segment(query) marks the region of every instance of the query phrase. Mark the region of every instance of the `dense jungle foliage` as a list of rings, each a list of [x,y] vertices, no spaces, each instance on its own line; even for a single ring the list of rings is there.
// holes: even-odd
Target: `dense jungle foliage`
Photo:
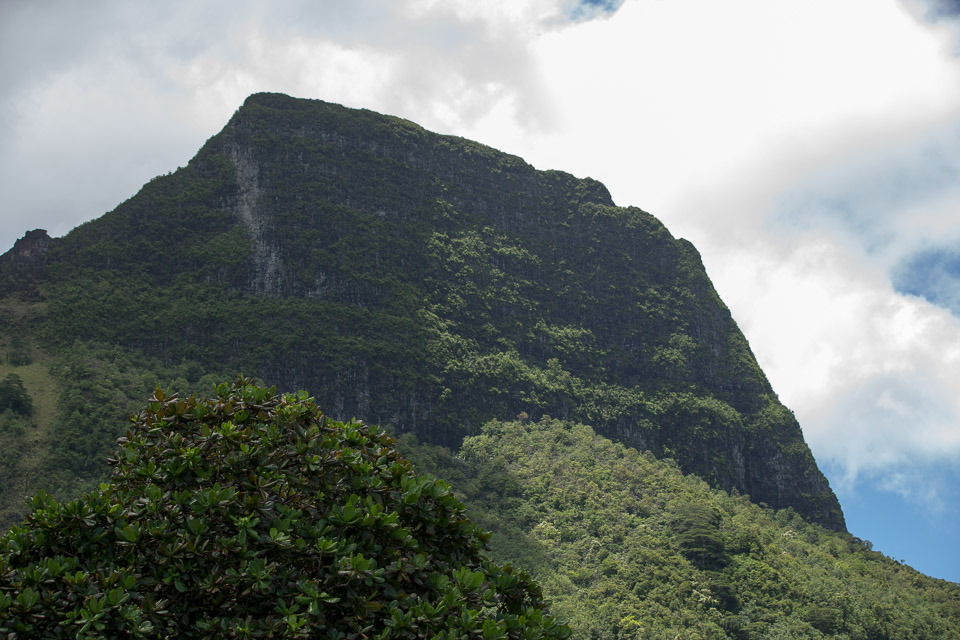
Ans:
[[[537,422],[522,420],[488,423],[479,435],[468,437],[455,457],[445,448],[418,443],[413,435],[401,436],[399,448],[419,468],[449,479],[474,521],[492,532],[493,558],[527,568],[541,584],[554,612],[568,620],[577,638],[763,640],[832,638],[850,640],[960,639],[960,585],[930,578],[871,549],[869,542],[810,523],[789,509],[777,511],[755,505],[749,498],[713,489],[697,477],[683,474],[672,460],[661,460],[598,435],[588,426],[547,417]]]
[[[483,553],[488,535],[470,522],[444,482],[415,473],[386,433],[357,422],[339,423],[324,416],[305,393],[282,395],[241,378],[234,385],[222,384],[211,399],[168,397],[159,389],[123,439],[114,459],[110,483],[67,504],[38,493],[27,518],[0,539],[0,635],[7,638],[241,638],[417,639],[424,638],[545,639],[570,637],[570,631],[547,614],[539,588],[525,574],[490,562]]]

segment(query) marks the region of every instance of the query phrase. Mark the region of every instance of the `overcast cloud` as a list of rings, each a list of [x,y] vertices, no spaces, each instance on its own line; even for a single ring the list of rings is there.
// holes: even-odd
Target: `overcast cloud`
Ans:
[[[960,79],[958,2],[930,0],[690,0],[682,3],[663,0],[372,0],[266,3],[250,0],[150,4],[103,1],[0,3],[0,189],[4,194],[0,246],[7,249],[25,230],[43,226],[56,236],[113,208],[152,177],[183,165],[253,91],[278,91],[404,116],[431,129],[476,139],[523,157],[540,169],[557,168],[604,181],[619,204],[641,206],[698,246],[712,279],[743,329],[781,399],[796,412],[817,459],[828,471],[850,516],[867,493],[922,503],[930,518],[952,517],[944,539],[960,536],[957,483],[960,479]],[[878,541],[879,532],[853,532]]]

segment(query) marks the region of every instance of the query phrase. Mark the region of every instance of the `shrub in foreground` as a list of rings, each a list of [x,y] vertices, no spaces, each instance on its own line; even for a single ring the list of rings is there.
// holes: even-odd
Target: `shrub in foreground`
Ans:
[[[120,444],[109,485],[65,505],[42,493],[34,498],[30,515],[0,539],[0,636],[15,638],[99,637],[122,638],[567,638],[571,631],[548,615],[538,586],[523,573],[494,565],[484,554],[488,535],[471,523],[445,483],[416,474],[385,433],[358,422],[339,423],[324,416],[306,393],[281,395],[245,379],[220,386],[210,399],[167,397],[158,390]]]

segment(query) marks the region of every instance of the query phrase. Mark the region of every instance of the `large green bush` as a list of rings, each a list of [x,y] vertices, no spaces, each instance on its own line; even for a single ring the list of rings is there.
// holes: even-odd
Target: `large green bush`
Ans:
[[[492,564],[483,553],[488,535],[471,523],[445,483],[416,474],[385,433],[354,421],[346,424],[327,419],[307,395],[281,395],[241,378],[233,385],[221,385],[211,399],[167,397],[158,390],[120,445],[110,483],[66,505],[40,493],[27,519],[0,539],[0,636],[15,638],[222,638],[566,638],[571,632],[548,615],[538,587],[524,573]]]

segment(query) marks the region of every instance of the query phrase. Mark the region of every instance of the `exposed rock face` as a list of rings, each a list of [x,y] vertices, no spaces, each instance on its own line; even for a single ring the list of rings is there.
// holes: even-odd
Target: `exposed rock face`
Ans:
[[[538,171],[520,159],[463,139],[433,134],[405,120],[274,94],[254,95],[182,171],[155,180],[113,212],[69,235],[51,258],[68,295],[59,297],[62,318],[77,304],[99,318],[87,336],[177,362],[188,357],[204,366],[231,367],[287,389],[307,389],[332,415],[388,425],[452,447],[488,419],[549,415],[579,420],[626,443],[676,459],[683,469],[777,507],[790,507],[835,529],[845,527],[839,504],[816,465],[791,412],[780,404],[737,326],[710,283],[695,247],[673,237],[655,217],[635,207],[616,207],[603,184],[556,171]],[[154,307],[131,307],[129,297],[143,295],[144,286],[165,306],[161,323]],[[86,291],[99,292],[95,306],[85,299]],[[140,279],[117,282],[131,272]]]
[[[37,229],[28,232],[14,244],[11,249],[0,257],[0,296],[15,292],[24,293],[33,292],[37,284],[44,279],[47,254],[51,240],[45,229]]]
[[[274,297],[283,294],[283,287],[280,280],[281,261],[279,255],[280,247],[270,243],[270,233],[273,221],[268,210],[261,201],[263,193],[259,186],[257,161],[250,149],[235,145],[228,152],[236,168],[236,182],[238,190],[238,197],[235,206],[236,215],[250,236],[253,252],[251,259],[252,272],[246,286],[255,294]]]

